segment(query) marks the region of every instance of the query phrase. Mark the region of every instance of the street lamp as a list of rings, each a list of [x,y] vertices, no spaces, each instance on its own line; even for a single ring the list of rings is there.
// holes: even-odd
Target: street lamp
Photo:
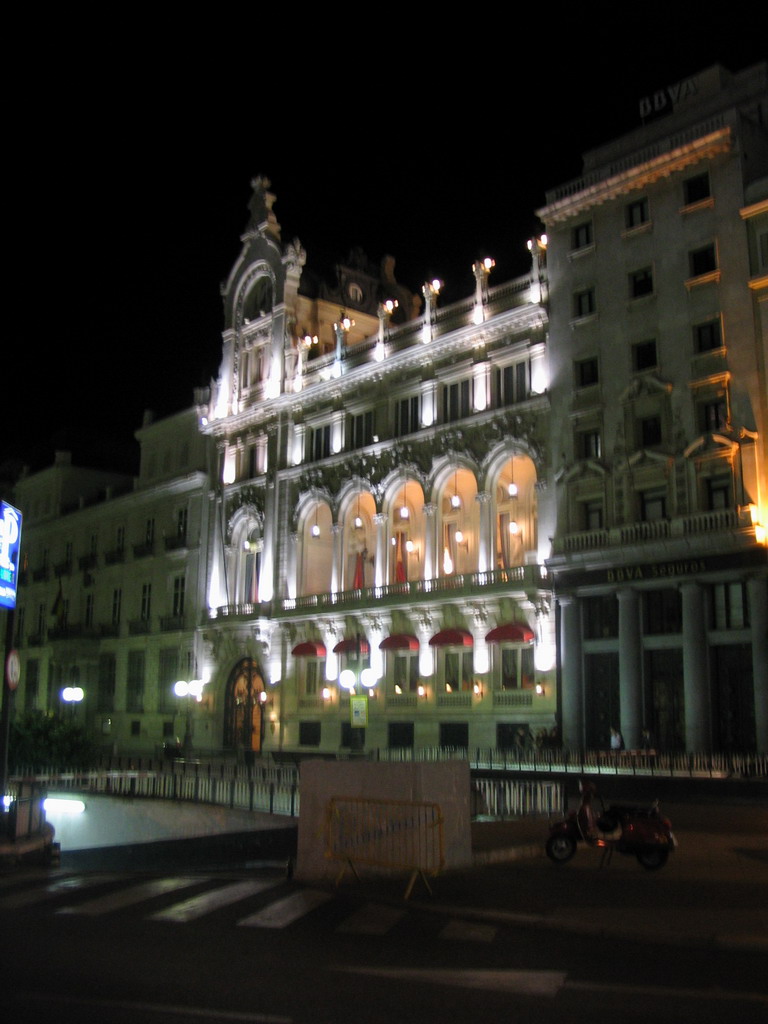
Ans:
[[[185,758],[190,758],[192,751],[192,702],[193,698],[198,702],[202,702],[202,693],[205,683],[201,680],[188,681],[180,680],[174,684],[174,692],[177,697],[186,699],[186,711],[185,732],[183,744],[183,753]]]
[[[70,706],[70,714],[74,719],[75,709],[75,705],[83,701],[84,697],[84,690],[78,686],[69,686],[62,689],[61,694],[61,699]]]

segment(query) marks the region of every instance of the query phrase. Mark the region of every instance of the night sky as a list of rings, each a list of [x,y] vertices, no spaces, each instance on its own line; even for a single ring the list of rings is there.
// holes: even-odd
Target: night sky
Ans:
[[[717,62],[737,71],[765,58],[765,23],[758,32],[751,4],[730,3],[725,14],[668,15],[670,5],[645,4],[617,20],[615,4],[587,4],[575,15],[542,24],[510,18],[502,27],[482,10],[464,11],[462,21],[424,24],[382,8],[375,29],[348,24],[339,12],[307,36],[294,25],[225,23],[150,23],[48,25],[48,37],[27,54],[29,74],[12,99],[6,220],[11,228],[11,291],[6,291],[7,329],[2,348],[6,416],[0,444],[0,465],[18,460],[38,469],[50,464],[55,450],[71,450],[77,464],[136,469],[134,434],[147,407],[162,416],[190,405],[193,390],[218,373],[223,322],[220,288],[240,250],[253,176],[270,178],[283,242],[300,239],[312,269],[329,275],[356,245],[374,262],[391,253],[397,279],[415,292],[432,276],[443,278],[446,304],[473,294],[472,261],[490,255],[497,261],[492,283],[527,272],[526,240],[540,228],[534,216],[548,189],[580,175],[582,152],[637,126],[639,98]]]

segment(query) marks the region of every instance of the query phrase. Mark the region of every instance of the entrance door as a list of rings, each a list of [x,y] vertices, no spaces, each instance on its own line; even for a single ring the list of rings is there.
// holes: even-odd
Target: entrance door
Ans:
[[[251,659],[243,659],[233,670],[226,688],[225,727],[224,746],[243,752],[250,757],[261,750],[263,739],[263,706],[261,696],[265,691],[264,681],[257,663]]]
[[[588,749],[610,749],[610,730],[612,726],[620,727],[619,668],[618,653],[612,652],[585,654],[584,664],[585,678],[585,741]]]
[[[755,706],[752,667],[752,653],[750,645],[744,644],[717,645],[711,648],[713,672],[714,723],[713,742],[715,750],[722,752],[753,752],[756,748]]]

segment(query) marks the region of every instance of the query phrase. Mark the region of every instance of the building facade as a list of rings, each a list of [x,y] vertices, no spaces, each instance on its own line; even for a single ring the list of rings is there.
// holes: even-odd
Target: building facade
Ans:
[[[558,496],[558,525],[550,560],[559,609],[563,735],[567,744],[606,747],[611,725],[620,726],[627,745],[639,747],[643,728],[666,750],[768,750],[768,602],[765,531],[768,520],[767,378],[768,164],[766,65],[733,75],[716,66],[667,91],[668,114],[585,156],[583,177],[551,192],[539,214],[546,228],[551,291],[549,340],[552,398],[553,466]]]
[[[529,241],[530,273],[496,284],[492,258],[467,267],[469,298],[443,308],[436,281],[414,294],[398,282],[391,257],[374,266],[356,251],[328,284],[311,276],[301,243],[283,244],[268,180],[256,178],[242,249],[223,288],[224,323],[220,374],[190,410],[138,431],[142,455],[139,480],[86,480],[67,467],[80,503],[36,511],[53,478],[40,473],[19,482],[14,499],[25,514],[26,573],[17,619],[22,708],[57,708],[61,687],[77,682],[87,694],[80,712],[106,747],[140,755],[182,736],[198,750],[251,756],[280,751],[335,753],[387,749],[510,749],[561,741],[572,749],[607,747],[612,724],[634,748],[647,728],[660,749],[694,751],[768,749],[767,395],[768,169],[766,65],[733,75],[714,67],[670,91],[669,114],[585,156],[584,176],[549,193],[539,216],[547,234]],[[177,681],[197,682],[199,700],[174,696]]]

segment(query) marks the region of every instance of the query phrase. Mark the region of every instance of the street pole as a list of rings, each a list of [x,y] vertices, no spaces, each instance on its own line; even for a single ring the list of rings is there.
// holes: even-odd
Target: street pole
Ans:
[[[2,746],[2,758],[0,762],[2,769],[2,775],[0,779],[0,799],[6,795],[8,774],[10,726],[12,702],[14,692],[11,688],[8,676],[8,660],[13,644],[14,616],[14,609],[7,609],[5,613],[6,619],[5,639],[3,657],[2,705],[0,712],[0,742]]]

